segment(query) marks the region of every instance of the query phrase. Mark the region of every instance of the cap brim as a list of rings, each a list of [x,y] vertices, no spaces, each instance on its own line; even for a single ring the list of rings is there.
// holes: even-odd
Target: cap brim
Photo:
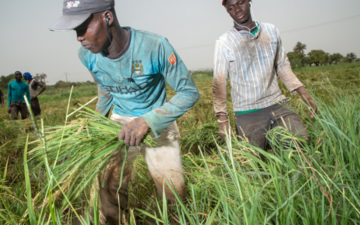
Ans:
[[[87,14],[77,15],[63,15],[53,26],[49,28],[52,31],[68,31],[73,30],[79,26],[87,20],[91,15],[91,13]]]

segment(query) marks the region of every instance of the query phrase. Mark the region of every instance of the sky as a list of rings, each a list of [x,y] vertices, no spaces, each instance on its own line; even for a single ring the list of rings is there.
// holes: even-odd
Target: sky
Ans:
[[[46,73],[48,77],[47,84],[53,85],[60,80],[66,80],[65,72],[68,74],[68,81],[74,82],[92,80],[91,75],[78,59],[77,52],[80,46],[76,39],[75,31],[65,32],[51,32],[48,28],[53,25],[62,14],[62,0],[1,0],[0,5],[0,75],[8,75],[18,70],[22,72],[39,73]],[[233,26],[232,20],[221,4],[222,0],[115,0],[117,16],[122,26],[129,26],[139,30],[146,30],[167,38],[190,70],[211,69],[213,65],[213,59],[215,40]],[[307,50],[320,49],[330,53],[338,52],[344,55],[352,51],[360,58],[360,30],[359,26],[360,18],[360,0],[253,0],[253,15],[257,21],[271,23],[279,28],[284,46],[287,51],[291,51],[298,41],[307,45]]]

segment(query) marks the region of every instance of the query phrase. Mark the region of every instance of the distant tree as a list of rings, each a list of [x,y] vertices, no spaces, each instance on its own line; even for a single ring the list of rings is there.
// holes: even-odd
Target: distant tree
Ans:
[[[40,81],[40,74],[37,73],[37,74],[33,76],[33,78]]]
[[[330,64],[334,63],[335,64],[336,64],[341,61],[341,60],[343,57],[344,56],[339,53],[334,53],[330,55]]]
[[[46,80],[47,76],[45,73],[38,74],[38,72],[35,77],[35,78],[41,82],[41,83],[46,84]]]
[[[307,47],[306,45],[301,43],[302,42],[297,42],[297,43],[293,49],[294,52],[303,53],[304,55],[304,51]]]
[[[312,50],[312,51],[308,53],[309,63],[311,64],[315,64],[317,66],[321,65],[326,63],[327,61],[326,53],[322,50]]]
[[[360,60],[360,58],[358,58],[357,57],[356,62],[359,62]]]
[[[47,76],[45,73],[40,73],[42,74],[37,73],[33,78],[41,82],[41,83],[46,84],[46,80]]]
[[[291,65],[292,69],[294,69],[302,67],[305,65],[304,61],[305,55],[303,53],[295,52],[289,52],[287,55]]]
[[[15,80],[15,78],[14,74],[10,74],[6,76],[1,76],[0,79],[0,88],[5,89],[7,89],[8,85],[8,83],[12,81],[14,78]]]
[[[68,82],[65,82],[61,80],[57,82],[56,81],[55,88],[60,88],[69,87],[72,85]]]
[[[324,59],[322,63],[322,65],[325,65],[330,64],[331,65],[330,61],[331,59],[330,58],[330,54],[329,53],[325,53]]]
[[[356,54],[354,53],[348,53],[346,56],[348,62],[350,63],[354,62],[357,58]]]
[[[309,57],[307,56],[305,56],[302,61],[303,61],[303,64],[309,66],[309,68],[312,64],[310,61]]]

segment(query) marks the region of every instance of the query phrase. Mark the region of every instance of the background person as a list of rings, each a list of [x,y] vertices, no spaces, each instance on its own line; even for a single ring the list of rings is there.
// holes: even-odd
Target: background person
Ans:
[[[43,93],[46,89],[46,86],[37,80],[35,78],[34,80],[32,76],[29,72],[25,72],[23,75],[24,77],[28,82],[30,92],[31,100],[31,108],[34,115],[35,116],[37,116],[41,114],[41,110],[38,98],[39,95]],[[37,91],[38,87],[42,88],[41,89],[38,93]]]
[[[114,105],[113,113],[111,119],[123,125],[119,137],[126,145],[130,146],[124,172],[121,189],[117,193],[122,163],[124,159],[124,151],[115,155],[110,161],[104,174],[99,176],[99,181],[103,179],[103,184],[100,188],[100,196],[101,208],[106,218],[107,224],[119,224],[119,208],[126,209],[128,202],[128,194],[127,189],[131,174],[131,164],[140,152],[144,155],[150,173],[161,197],[164,187],[166,196],[172,203],[176,202],[176,198],[165,182],[167,181],[174,186],[181,199],[185,200],[185,185],[177,125],[175,121],[192,107],[197,101],[199,97],[199,92],[185,65],[166,38],[157,35],[146,31],[137,30],[130,27],[120,27],[114,8],[114,1],[80,0],[75,4],[69,0],[64,2],[63,17],[50,29],[60,31],[76,29],[77,39],[82,46],[79,50],[79,56],[81,61],[89,70],[98,86],[99,99],[95,110],[103,115],[107,115],[112,105]],[[159,146],[151,147],[140,144],[150,128]],[[178,93],[167,102],[165,80]]]
[[[18,114],[20,111],[22,119],[26,119],[28,115],[28,110],[25,101],[24,97],[25,93],[29,102],[29,104],[31,104],[31,100],[30,95],[29,88],[28,84],[23,81],[22,80],[22,73],[16,70],[15,75],[15,81],[10,82],[8,85],[8,113],[11,113],[11,117],[14,121],[18,119]]]
[[[216,115],[220,124],[219,131],[220,135],[224,140],[226,139],[225,132],[229,132],[229,126],[227,108],[227,78],[230,77],[231,90],[233,106],[235,112],[236,132],[239,136],[248,138],[250,143],[265,150],[267,147],[266,132],[278,126],[289,128],[291,132],[308,141],[307,133],[299,115],[290,108],[286,98],[282,93],[278,85],[277,77],[281,80],[290,92],[293,94],[299,93],[304,101],[310,105],[313,112],[316,112],[317,108],[312,98],[292,71],[286,52],[282,45],[282,43],[278,29],[274,25],[266,23],[260,23],[253,20],[251,14],[251,0],[223,0],[223,4],[225,8],[234,22],[234,27],[219,38],[216,42],[214,62],[215,63],[213,85],[214,107]]]
[[[0,91],[0,106],[3,107],[4,107],[4,97],[2,96],[4,96],[1,90]]]

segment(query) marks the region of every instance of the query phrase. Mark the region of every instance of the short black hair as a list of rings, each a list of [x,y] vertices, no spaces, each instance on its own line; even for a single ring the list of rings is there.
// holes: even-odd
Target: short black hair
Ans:
[[[22,75],[23,74],[19,71],[17,71],[13,74],[15,75],[20,74]]]

